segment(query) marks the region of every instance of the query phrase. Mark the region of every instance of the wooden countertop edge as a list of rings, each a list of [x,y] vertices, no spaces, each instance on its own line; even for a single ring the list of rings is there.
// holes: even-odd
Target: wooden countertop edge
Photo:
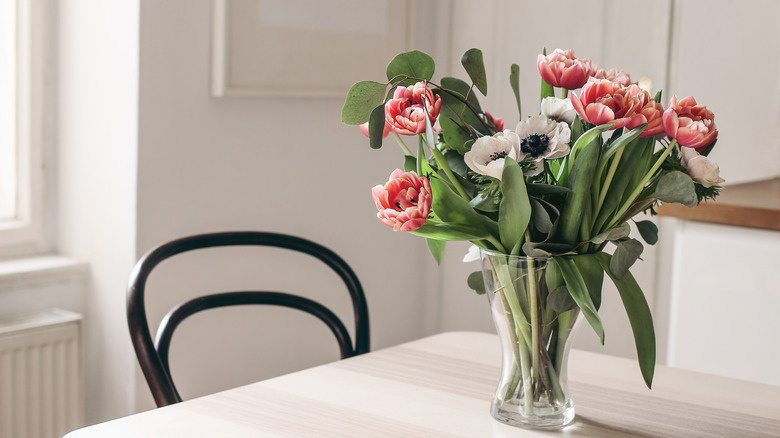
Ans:
[[[780,177],[740,184],[723,188],[721,195],[713,201],[704,203],[692,208],[671,204],[664,204],[656,209],[659,215],[697,221],[773,230],[780,230]]]
[[[684,206],[672,204],[664,204],[656,210],[660,216],[674,217],[696,221],[765,229],[780,231],[780,210],[756,207],[727,204],[721,204],[717,202],[702,204],[696,207],[690,208]]]

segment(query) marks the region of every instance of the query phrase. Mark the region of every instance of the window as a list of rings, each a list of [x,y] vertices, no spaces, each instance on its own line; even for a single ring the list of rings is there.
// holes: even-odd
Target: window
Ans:
[[[44,29],[43,23],[42,2],[31,0],[0,1],[0,256],[12,256],[37,252],[44,250],[42,195],[42,106],[40,101],[43,96],[42,54]]]

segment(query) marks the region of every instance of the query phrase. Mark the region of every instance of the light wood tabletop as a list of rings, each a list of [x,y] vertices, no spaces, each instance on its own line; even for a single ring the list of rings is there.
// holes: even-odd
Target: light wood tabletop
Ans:
[[[73,431],[66,438],[123,437],[189,437],[431,437],[612,437],[780,437],[780,387],[760,384],[658,366],[652,391],[646,388],[634,360],[575,350],[570,353],[569,378],[577,415],[573,424],[559,431],[538,431],[514,428],[493,420],[489,413],[489,405],[499,374],[501,348],[495,335],[471,332],[452,332],[437,335],[356,357]]]

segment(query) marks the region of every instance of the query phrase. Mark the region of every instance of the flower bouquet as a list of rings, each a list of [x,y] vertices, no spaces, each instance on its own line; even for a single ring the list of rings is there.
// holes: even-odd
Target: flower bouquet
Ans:
[[[663,202],[692,206],[718,195],[720,180],[718,167],[708,156],[718,137],[713,113],[690,97],[670,99],[664,109],[660,92],[652,96],[621,70],[600,70],[595,63],[560,49],[538,55],[537,65],[541,78],[540,110],[523,117],[519,93],[519,67],[512,64],[509,77],[521,120],[513,129],[505,128],[503,118],[495,117],[481,107],[476,92],[487,95],[486,73],[480,49],[470,49],[460,59],[470,81],[445,76],[434,83],[434,59],[418,50],[399,54],[387,66],[387,82],[360,81],[350,89],[342,110],[342,122],[361,126],[372,148],[379,148],[391,134],[404,153],[403,169],[393,170],[387,183],[372,188],[380,222],[395,229],[424,237],[434,258],[440,263],[446,241],[470,241],[479,251],[483,269],[469,275],[468,286],[488,296],[503,351],[502,374],[490,410],[496,419],[510,424],[535,427],[560,427],[571,422],[575,414],[566,383],[566,359],[575,323],[581,314],[603,343],[604,331],[598,312],[605,273],[616,285],[632,327],[641,373],[648,388],[652,384],[655,362],[655,336],[649,305],[629,269],[641,255],[644,245],[630,235],[632,218]],[[647,244],[657,242],[657,228],[650,220],[634,221],[635,229]],[[417,146],[410,148],[400,136],[417,136]]]

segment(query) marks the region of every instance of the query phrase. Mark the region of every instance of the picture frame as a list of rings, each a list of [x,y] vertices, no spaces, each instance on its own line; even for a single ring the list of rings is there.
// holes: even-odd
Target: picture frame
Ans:
[[[411,49],[414,38],[412,0],[287,0],[280,2],[273,0],[213,0],[212,52],[212,95],[216,97],[343,97],[352,84],[366,77],[372,77],[379,81],[385,78],[383,67],[398,53]]]

